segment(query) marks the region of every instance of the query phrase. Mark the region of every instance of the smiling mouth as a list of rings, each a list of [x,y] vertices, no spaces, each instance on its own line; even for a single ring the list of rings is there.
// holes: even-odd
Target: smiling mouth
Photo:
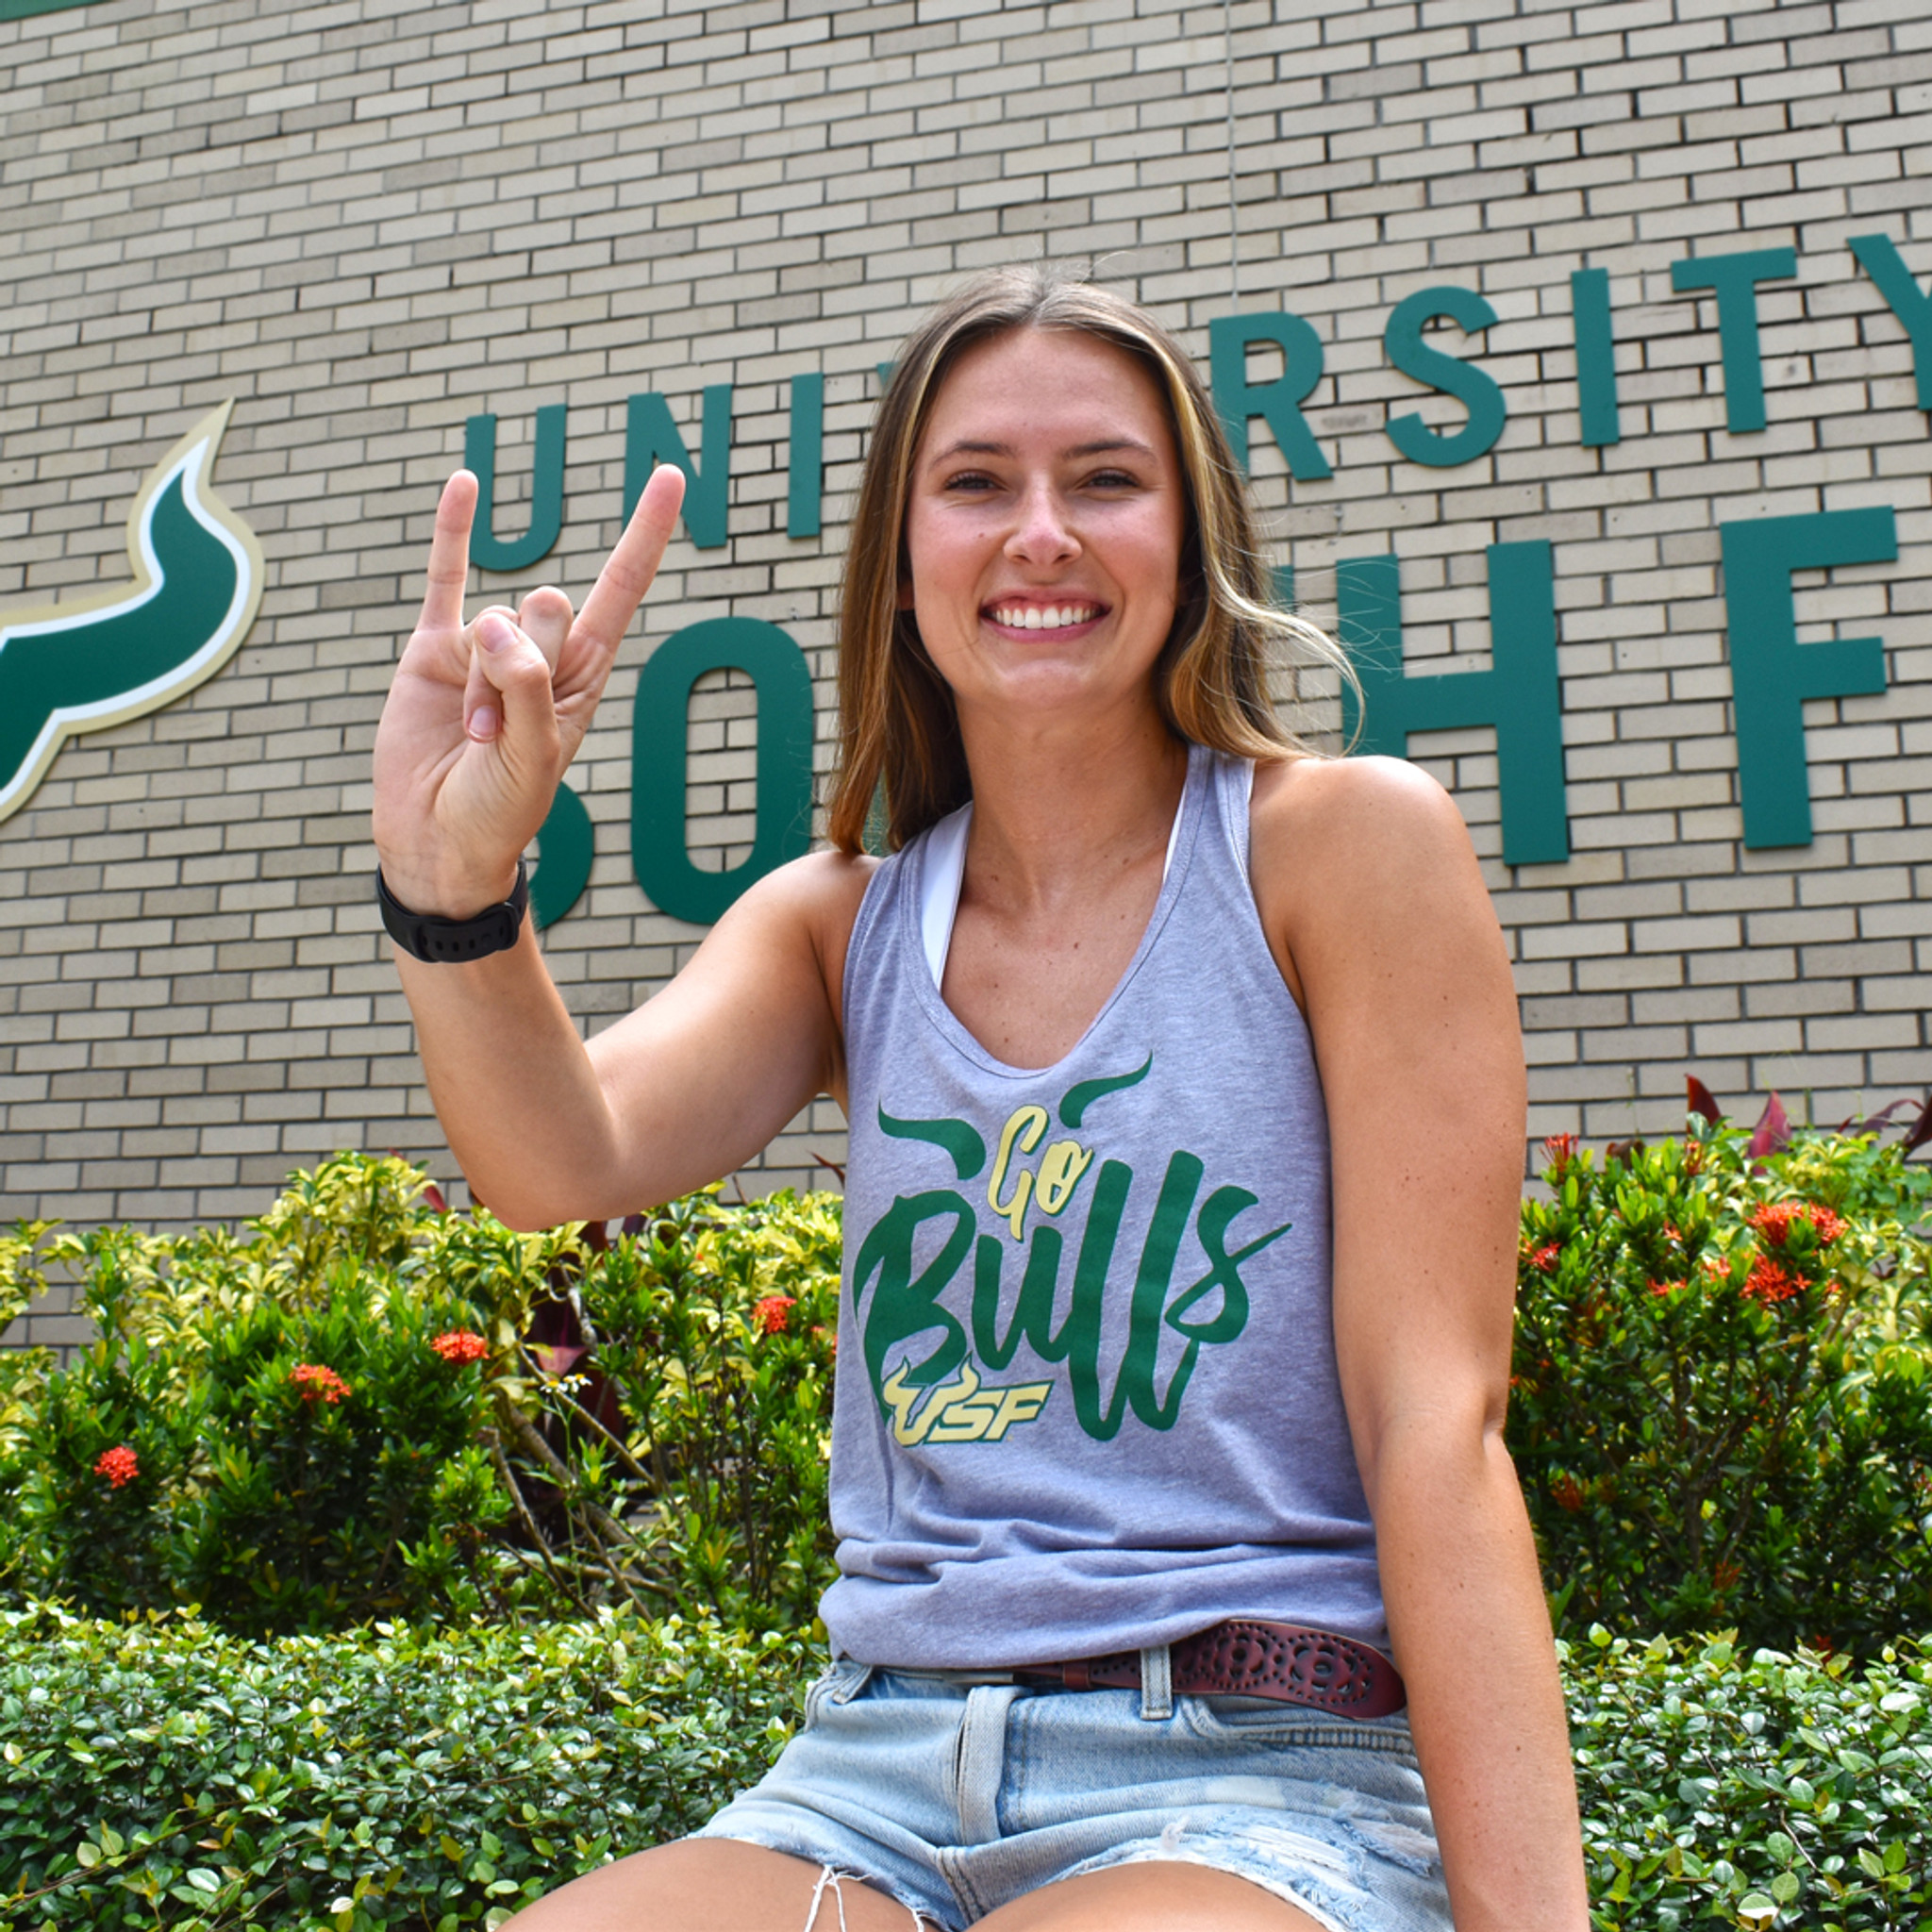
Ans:
[[[1059,606],[1039,607],[990,607],[988,613],[995,623],[1009,628],[1027,629],[1058,629],[1091,622],[1100,614],[1100,607],[1086,603],[1071,603]]]

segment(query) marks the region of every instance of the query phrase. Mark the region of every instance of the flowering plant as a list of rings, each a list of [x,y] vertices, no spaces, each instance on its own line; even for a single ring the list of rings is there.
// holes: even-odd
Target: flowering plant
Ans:
[[[1932,1627],[1932,1309],[1925,1244],[1913,1230],[1932,1191],[1932,1177],[1870,1135],[1790,1130],[1781,1147],[1707,1123],[1682,1140],[1613,1147],[1600,1160],[1566,1137],[1546,1147],[1548,1200],[1524,1204],[1508,1442],[1523,1476],[1558,1625],[1683,1632],[1735,1625],[1747,1644],[1819,1641],[1869,1653],[1901,1630]]]
[[[249,1228],[158,1237],[122,1226],[52,1238],[43,1224],[0,1238],[0,1313],[26,1307],[51,1261],[77,1275],[97,1339],[58,1368],[44,1350],[0,1359],[0,1594],[47,1593],[110,1613],[192,1602],[226,1627],[258,1635],[383,1617],[584,1610],[625,1597],[642,1607],[727,1608],[759,1624],[809,1622],[831,1569],[824,1480],[839,1270],[837,1205],[821,1196],[724,1208],[712,1191],[608,1232],[601,1224],[520,1235],[483,1212],[453,1215],[406,1162],[346,1154],[298,1175]]]
[[[485,1359],[490,1352],[489,1343],[483,1336],[467,1329],[455,1329],[439,1334],[430,1340],[429,1347],[445,1362],[455,1365],[463,1365]]]
[[[295,1386],[302,1399],[308,1403],[325,1403],[332,1407],[339,1405],[350,1391],[347,1383],[332,1369],[325,1365],[300,1362],[290,1371],[288,1379]]]
[[[767,1335],[785,1332],[789,1325],[789,1312],[796,1304],[796,1297],[782,1295],[774,1295],[761,1298],[755,1303],[753,1311],[754,1324],[759,1333]]]

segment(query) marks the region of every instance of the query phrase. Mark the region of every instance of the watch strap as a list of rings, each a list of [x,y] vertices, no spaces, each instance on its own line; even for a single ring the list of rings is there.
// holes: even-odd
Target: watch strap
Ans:
[[[515,882],[509,897],[468,919],[455,920],[414,912],[395,899],[377,865],[375,887],[383,924],[396,943],[414,958],[428,963],[458,963],[478,959],[515,946],[528,905],[526,862],[519,858]]]

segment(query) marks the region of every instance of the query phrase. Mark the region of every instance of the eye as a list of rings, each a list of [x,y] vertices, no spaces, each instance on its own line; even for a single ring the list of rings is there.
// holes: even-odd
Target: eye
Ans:
[[[1088,487],[1111,491],[1133,490],[1141,487],[1141,478],[1122,469],[1108,468],[1094,473],[1088,478]]]
[[[941,486],[942,491],[949,493],[980,493],[998,489],[997,480],[986,473],[977,471],[967,471],[947,476]]]

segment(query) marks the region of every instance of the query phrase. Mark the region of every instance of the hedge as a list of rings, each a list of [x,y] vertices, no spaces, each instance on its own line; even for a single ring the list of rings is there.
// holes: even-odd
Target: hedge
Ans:
[[[492,1927],[526,1900],[610,1857],[686,1830],[766,1763],[786,1736],[816,1658],[797,1636],[731,1634],[712,1624],[647,1621],[626,1610],[544,1628],[399,1626],[250,1643],[178,1613],[108,1624],[38,1606],[0,1618],[0,1932],[94,1932],[162,1925],[187,1932],[372,1932],[375,1927]],[[1708,1924],[1867,1929],[1932,1926],[1932,1653],[1908,1645],[1864,1664],[1806,1652],[1739,1654],[1728,1641],[1633,1642],[1600,1632],[1564,1651],[1598,1926],[1608,1932]]]
[[[523,1903],[609,1857],[692,1828],[731,1790],[758,1774],[789,1733],[799,1688],[816,1667],[798,1638],[731,1633],[715,1624],[645,1622],[624,1610],[553,1627],[441,1630],[397,1625],[250,1643],[179,1613],[104,1623],[41,1606],[0,1617],[0,1932],[167,1926],[193,1932],[259,1928],[491,1927]]]

